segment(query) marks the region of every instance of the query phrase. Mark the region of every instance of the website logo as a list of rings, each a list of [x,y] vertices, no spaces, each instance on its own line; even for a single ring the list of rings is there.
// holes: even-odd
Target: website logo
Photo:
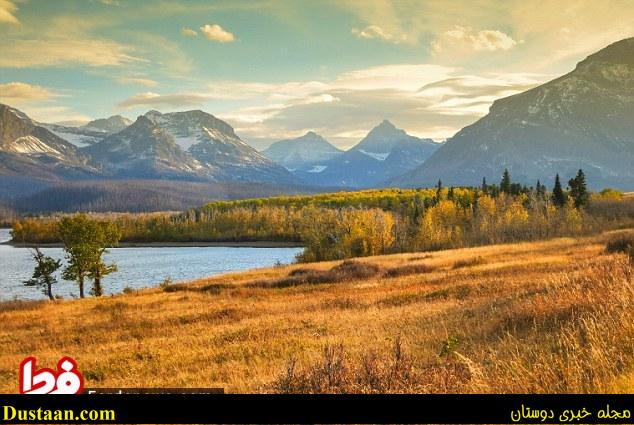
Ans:
[[[66,356],[60,359],[57,364],[57,372],[49,368],[36,369],[36,357],[26,357],[20,364],[19,377],[20,383],[19,394],[77,394],[82,392],[84,387],[84,382],[83,377],[78,370],[75,360]]]

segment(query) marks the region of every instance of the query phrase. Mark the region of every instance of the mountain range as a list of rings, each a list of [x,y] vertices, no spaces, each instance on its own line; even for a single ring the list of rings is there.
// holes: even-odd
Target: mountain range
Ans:
[[[293,175],[284,168],[270,160],[242,141],[228,124],[202,111],[193,111],[162,114],[156,111],[150,111],[132,123],[120,116],[93,121],[81,127],[74,127],[37,123],[22,112],[7,105],[0,105],[0,177],[64,180],[97,179],[170,179],[217,182],[243,182],[266,183],[283,185],[296,183]]]
[[[358,144],[344,152],[313,131],[294,139],[277,141],[261,153],[243,141],[227,123],[201,110],[166,113],[148,111],[133,122],[119,115],[93,121],[81,126],[39,123],[12,106],[0,104],[0,200],[31,195],[48,187],[80,182],[98,182],[141,181],[144,188],[156,180],[210,184],[232,194],[231,184],[256,184],[271,188],[286,188],[291,191],[393,186],[420,187],[435,185],[440,178],[446,186],[478,185],[483,177],[492,182],[498,181],[504,170],[508,168],[514,181],[531,185],[538,180],[549,183],[558,172],[565,181],[582,167],[592,188],[612,187],[633,190],[634,183],[634,37],[612,44],[580,61],[572,72],[527,91],[495,101],[486,115],[442,143],[412,136],[385,120],[370,131]]]
[[[494,101],[488,114],[473,124],[464,128],[451,138],[421,166],[406,175],[393,179],[389,184],[399,186],[429,186],[441,179],[446,185],[474,185],[484,177],[491,181],[498,181],[506,167],[516,181],[533,184],[538,180],[553,181],[556,173],[569,178],[579,169],[583,169],[592,188],[613,187],[634,190],[634,38],[629,38],[612,44],[582,61],[570,73],[525,92]]]
[[[374,128],[357,144],[346,151],[341,150],[316,133],[311,131],[298,138],[278,141],[262,152],[270,159],[284,166],[305,184],[317,187],[331,187],[360,188],[380,185],[391,178],[412,170],[421,164],[441,145],[430,139],[421,139],[407,134],[404,130],[396,128],[391,122],[385,120]]]

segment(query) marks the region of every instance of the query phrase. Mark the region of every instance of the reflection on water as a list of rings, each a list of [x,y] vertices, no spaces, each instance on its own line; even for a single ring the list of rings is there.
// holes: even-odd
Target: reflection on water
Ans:
[[[144,248],[114,248],[105,256],[106,262],[115,262],[120,270],[104,279],[105,294],[120,293],[127,287],[135,289],[155,286],[168,277],[175,281],[188,280],[233,271],[240,271],[254,268],[269,267],[277,263],[287,264],[292,262],[297,254],[301,252],[302,248],[257,248],[235,247],[182,247]],[[23,299],[42,299],[46,297],[37,288],[25,286],[22,282],[30,277],[34,264],[28,249],[16,248],[6,245],[0,245],[0,300]],[[75,283],[61,280],[58,272],[59,281],[54,287],[54,294],[67,298],[79,295]],[[43,248],[44,253],[55,258],[63,258],[62,248]],[[9,229],[0,229],[0,243],[10,240]]]

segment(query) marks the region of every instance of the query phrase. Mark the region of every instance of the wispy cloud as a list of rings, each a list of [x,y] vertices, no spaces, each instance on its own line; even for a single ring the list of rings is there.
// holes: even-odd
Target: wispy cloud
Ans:
[[[75,112],[71,108],[64,106],[29,106],[22,109],[30,117],[39,122],[50,123],[61,123],[59,122],[78,125],[88,122],[92,119],[90,116],[80,113]]]
[[[43,38],[32,40],[12,40],[6,39],[0,42],[0,49],[2,53],[0,57],[0,67],[13,68],[56,66],[85,65],[93,67],[116,66],[139,61],[139,59],[131,55],[133,48],[110,40],[88,39],[83,40],[62,38]]]
[[[199,28],[200,30],[205,36],[209,40],[222,43],[227,43],[235,41],[235,37],[234,34],[226,30],[221,26],[217,24],[207,24]]]
[[[384,41],[398,44],[407,40],[407,36],[403,34],[398,37],[388,32],[379,26],[375,25],[370,25],[362,29],[354,28],[351,30],[352,34],[362,39],[379,39]]]
[[[189,27],[182,27],[181,30],[181,34],[182,36],[192,38],[190,37],[195,37],[199,34],[196,31]]]
[[[15,15],[18,9],[14,2],[9,0],[0,0],[0,23],[5,23],[17,25],[21,23],[20,22]]]
[[[140,93],[125,100],[119,103],[117,107],[127,109],[137,107],[160,107],[175,108],[187,106],[200,106],[211,97],[193,93],[178,93],[161,95],[161,94],[150,92],[145,93]]]
[[[233,124],[239,132],[247,138],[259,139],[263,137],[272,139],[296,136],[310,129],[318,131],[343,147],[349,146],[359,140],[356,136],[367,131],[387,116],[413,134],[438,139],[447,138],[486,113],[494,100],[532,88],[551,76],[538,74],[498,74],[474,75],[464,74],[461,69],[428,64],[403,64],[374,67],[343,73],[329,81],[290,82],[282,84],[219,82],[213,83],[214,92],[210,96],[215,99],[219,93],[242,93],[251,105],[220,114],[222,118]]]
[[[53,92],[44,87],[21,82],[8,82],[10,83],[0,84],[0,100],[10,103],[39,100],[46,100],[54,96]]]
[[[455,26],[455,27],[441,34],[432,44],[434,51],[438,53],[447,48],[453,49],[460,48],[464,48],[471,49],[475,51],[485,51],[508,50],[516,46],[518,42],[508,35],[501,31],[488,29],[486,30],[474,31],[471,27]]]
[[[155,87],[160,84],[156,81],[148,78],[140,77],[131,77],[123,76],[117,78],[117,81],[123,84],[137,85],[141,85],[147,87]]]

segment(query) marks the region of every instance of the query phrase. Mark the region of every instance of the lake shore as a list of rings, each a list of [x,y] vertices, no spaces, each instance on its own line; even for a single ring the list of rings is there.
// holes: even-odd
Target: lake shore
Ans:
[[[255,241],[247,242],[206,242],[122,242],[118,244],[116,248],[154,248],[187,247],[230,247],[253,248],[302,248],[303,244],[296,242]],[[32,248],[36,247],[47,248],[60,248],[64,245],[60,243],[49,243],[37,244],[8,241],[0,244],[11,246],[17,248]]]

